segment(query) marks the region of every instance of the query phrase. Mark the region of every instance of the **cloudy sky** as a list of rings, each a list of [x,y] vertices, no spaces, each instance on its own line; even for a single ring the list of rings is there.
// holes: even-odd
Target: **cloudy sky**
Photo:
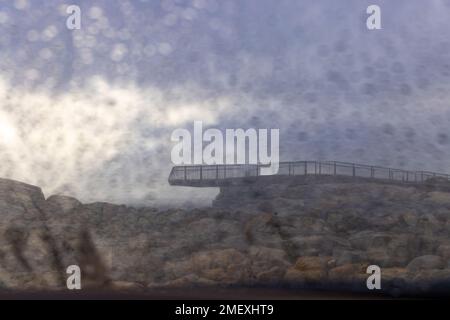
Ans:
[[[0,176],[39,185],[47,196],[56,193],[70,194],[84,201],[108,201],[133,204],[171,204],[189,201],[205,203],[213,197],[217,190],[187,190],[168,186],[167,179],[170,170],[171,132],[176,128],[192,128],[193,120],[201,120],[212,128],[280,128],[280,160],[341,160],[411,169],[450,172],[450,0],[341,0],[120,0],[0,0]],[[366,27],[366,7],[374,3],[381,7],[382,30],[369,31]],[[72,3],[81,7],[81,30],[67,30],[66,25],[66,7]]]

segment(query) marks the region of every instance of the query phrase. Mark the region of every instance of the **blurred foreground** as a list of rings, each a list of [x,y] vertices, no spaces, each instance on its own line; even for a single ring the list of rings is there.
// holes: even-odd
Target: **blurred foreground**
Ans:
[[[327,181],[303,181],[295,179],[254,182],[248,185],[223,187],[212,207],[193,210],[138,208],[102,203],[82,204],[76,199],[64,196],[52,196],[45,200],[40,188],[9,180],[0,179],[0,276],[1,298],[37,296],[48,297],[124,297],[157,299],[173,298],[212,299],[229,298],[256,299],[362,298],[432,296],[442,296],[450,293],[450,194],[443,188],[429,184],[422,186],[391,185],[361,180],[342,180],[337,177]],[[82,289],[79,293],[66,290],[66,267],[76,264],[81,267]],[[367,265],[380,265],[382,290],[367,290]]]

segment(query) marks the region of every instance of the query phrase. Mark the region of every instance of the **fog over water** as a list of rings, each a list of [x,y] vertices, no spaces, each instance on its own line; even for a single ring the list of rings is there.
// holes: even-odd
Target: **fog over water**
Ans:
[[[409,169],[450,172],[450,0],[344,1],[318,0],[198,0],[68,1],[82,9],[82,29],[73,31],[66,29],[66,2],[54,0],[0,0],[0,176],[39,185],[47,196],[56,193],[70,194],[84,201],[109,201],[117,203],[155,205],[207,204],[218,191],[170,187],[166,181],[171,168],[171,132],[177,128],[192,128],[193,120],[202,120],[205,126],[217,128],[280,128],[280,160],[329,160],[350,161]],[[382,30],[369,31],[366,27],[366,7],[371,4],[380,5],[382,14]]]

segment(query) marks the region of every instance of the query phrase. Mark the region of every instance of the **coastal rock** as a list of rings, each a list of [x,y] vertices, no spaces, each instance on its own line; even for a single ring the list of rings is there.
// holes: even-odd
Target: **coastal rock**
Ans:
[[[417,257],[410,262],[407,266],[407,270],[411,272],[415,272],[423,270],[439,269],[443,269],[446,265],[444,261],[441,257],[433,255],[427,255],[423,256]]]
[[[66,214],[71,212],[73,210],[81,205],[81,202],[76,199],[72,197],[65,196],[59,195],[52,195],[47,199],[47,203],[51,205],[55,205],[55,211],[60,210],[62,214]]]
[[[448,280],[450,253],[450,208],[446,205],[447,192],[428,188],[335,180],[325,183],[300,184],[295,179],[288,183],[278,180],[273,183],[261,184],[257,181],[249,185],[222,188],[213,207],[194,209],[177,209],[137,208],[100,202],[84,204],[73,198],[59,195],[51,196],[46,200],[40,188],[9,180],[0,179],[0,208],[2,216],[0,223],[0,289],[36,290],[60,290],[65,288],[66,268],[70,265],[79,265],[83,275],[83,287],[121,291],[140,291],[155,288],[198,286],[289,286],[347,290],[366,290],[367,266],[373,264],[381,267],[382,283],[388,293],[395,295],[411,292],[429,292]]]

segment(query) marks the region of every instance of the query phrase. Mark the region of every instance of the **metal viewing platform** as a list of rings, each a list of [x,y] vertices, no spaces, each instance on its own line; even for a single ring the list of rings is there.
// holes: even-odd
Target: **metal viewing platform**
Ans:
[[[394,183],[402,183],[419,184],[434,180],[444,183],[450,183],[450,175],[426,171],[411,171],[378,166],[365,165],[352,163],[333,161],[296,161],[294,162],[280,162],[278,173],[270,176],[261,176],[261,168],[267,167],[263,165],[199,165],[177,166],[173,167],[168,180],[170,185],[200,187],[213,187],[237,184],[242,181],[246,181],[258,179],[257,177],[308,176],[333,176],[363,178],[381,180]]]

